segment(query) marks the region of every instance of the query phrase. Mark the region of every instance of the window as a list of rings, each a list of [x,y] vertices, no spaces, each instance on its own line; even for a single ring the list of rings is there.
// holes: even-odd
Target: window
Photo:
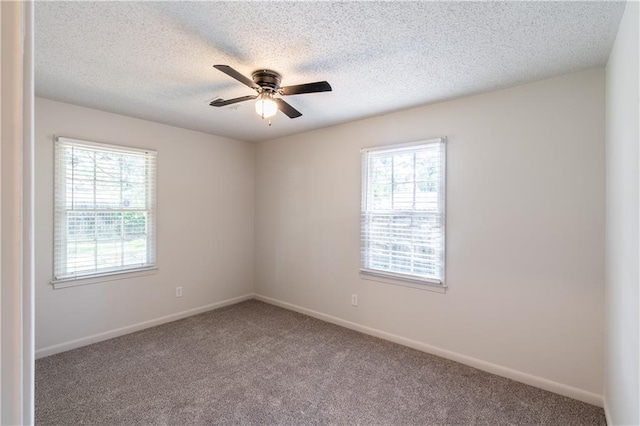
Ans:
[[[155,202],[156,152],[57,137],[55,143],[55,201],[54,244],[54,282],[71,280],[115,273],[136,271],[155,267]]]
[[[363,174],[361,225],[361,272],[425,284],[444,286],[445,254],[445,138],[415,143],[362,150]]]

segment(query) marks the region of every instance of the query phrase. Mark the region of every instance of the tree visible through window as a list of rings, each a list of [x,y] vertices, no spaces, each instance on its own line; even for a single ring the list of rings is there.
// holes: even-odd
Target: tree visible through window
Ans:
[[[155,263],[155,192],[156,152],[61,138],[57,138],[55,148],[55,197],[54,280],[64,280],[153,267]]]
[[[445,158],[445,139],[429,141],[394,147],[386,147],[363,150],[363,187],[361,220],[362,252],[362,271],[436,284],[444,283]]]

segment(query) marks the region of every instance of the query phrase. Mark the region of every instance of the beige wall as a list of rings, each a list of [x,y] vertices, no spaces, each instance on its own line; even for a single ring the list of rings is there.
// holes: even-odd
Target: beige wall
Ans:
[[[604,205],[604,108],[605,102],[604,69],[573,74],[490,93],[422,107],[258,144],[256,156],[256,293],[320,314],[429,345],[464,360],[475,360],[495,371],[598,404],[603,391]],[[367,280],[359,275],[360,149],[369,146],[417,141],[442,136],[448,137],[447,226],[447,294]],[[350,294],[359,294],[359,307],[350,305]]]
[[[607,183],[606,262],[607,335],[606,348],[607,352],[605,397],[610,423],[616,425],[640,425],[640,353],[639,346],[640,330],[639,297],[640,275],[639,270],[640,252],[639,248],[640,226],[640,152],[639,148],[640,128],[640,100],[639,70],[640,52],[639,31],[640,9],[637,2],[628,2],[620,25],[618,34],[607,65],[606,76],[607,103],[606,108],[607,121],[606,132]]]
[[[601,403],[604,317],[604,70],[591,70],[499,91],[413,109],[255,145],[42,99],[36,101],[36,347],[42,355],[92,342],[93,337],[107,337],[202,307],[255,293],[370,331],[501,374],[596,404]],[[52,290],[53,135],[158,149],[158,274],[58,290]],[[448,136],[447,294],[362,279],[359,274],[360,152],[361,147],[416,141],[440,136]],[[184,298],[174,298],[175,286],[184,286]],[[359,307],[350,306],[350,295],[359,294]]]
[[[35,105],[36,187],[36,349],[42,355],[89,343],[92,337],[115,330],[130,331],[132,326],[252,293],[253,283],[254,146],[247,143],[38,98]],[[53,139],[54,135],[129,146],[156,149],[158,154],[157,197],[158,220],[157,260],[158,270],[156,274],[77,287],[54,290],[50,283],[52,278],[53,198]],[[183,298],[175,298],[175,286],[183,286]]]

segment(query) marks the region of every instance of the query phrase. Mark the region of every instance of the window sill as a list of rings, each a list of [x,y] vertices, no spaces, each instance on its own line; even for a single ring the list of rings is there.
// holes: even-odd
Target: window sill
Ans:
[[[77,278],[69,278],[50,281],[54,289],[61,289],[71,287],[87,285],[104,282],[127,279],[156,274],[158,270],[157,266],[149,268],[132,269],[130,270],[113,272]]]
[[[410,277],[405,278],[398,276],[392,276],[385,273],[367,269],[360,269],[360,275],[361,279],[406,287],[435,292],[440,293],[446,293],[447,289],[447,286],[441,283],[423,281],[409,278]]]

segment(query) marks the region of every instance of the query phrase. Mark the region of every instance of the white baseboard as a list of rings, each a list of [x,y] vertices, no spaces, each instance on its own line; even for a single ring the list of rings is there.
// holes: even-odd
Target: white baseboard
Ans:
[[[613,423],[610,414],[607,396],[605,394],[603,397],[603,406],[605,415],[606,423],[609,426],[613,426]]]
[[[35,351],[35,358],[37,359],[63,352],[80,347],[117,337],[134,332],[191,316],[237,303],[254,298],[254,294],[249,294],[237,297],[191,309],[150,320],[100,333],[74,340],[39,349]]]
[[[587,391],[509,368],[457,353],[421,342],[359,324],[276,299],[256,294],[256,299],[270,304],[294,311],[331,323],[383,339],[464,364],[494,374],[545,390],[588,403],[596,406],[603,407],[603,396]]]

